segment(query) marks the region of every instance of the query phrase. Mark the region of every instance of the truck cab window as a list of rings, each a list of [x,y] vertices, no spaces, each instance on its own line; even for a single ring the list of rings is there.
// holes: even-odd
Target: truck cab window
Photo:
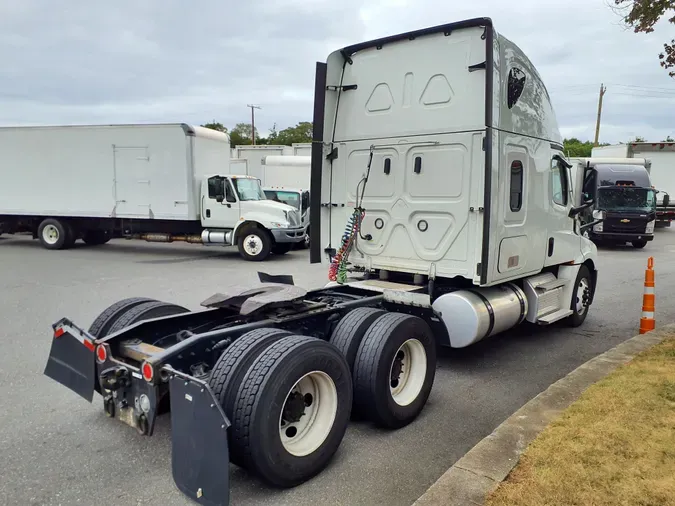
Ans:
[[[234,191],[231,183],[228,179],[225,183],[225,197],[226,201],[232,203],[236,202],[235,192]]]
[[[309,207],[309,192],[305,191],[302,195],[302,212],[306,211]]]
[[[552,194],[553,203],[563,206],[567,206],[568,196],[567,171],[557,159],[553,159],[551,163]]]
[[[510,172],[510,210],[513,212],[517,212],[521,210],[522,206],[523,182],[523,167],[522,162],[516,160],[512,162]]]
[[[225,179],[219,176],[215,176],[208,179],[208,197],[215,200],[219,196],[224,196],[225,192]]]

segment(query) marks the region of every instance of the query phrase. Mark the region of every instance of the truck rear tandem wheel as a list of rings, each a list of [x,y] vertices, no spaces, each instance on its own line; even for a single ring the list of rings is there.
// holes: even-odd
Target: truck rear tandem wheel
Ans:
[[[102,395],[107,415],[152,436],[157,416],[168,407],[171,414],[173,478],[179,490],[208,504],[228,504],[228,466],[231,461],[277,487],[293,487],[318,474],[338,451],[352,413],[387,429],[397,429],[413,422],[423,410],[434,384],[437,357],[436,343],[460,348],[525,321],[546,324],[572,316],[574,326],[582,323],[592,301],[596,276],[593,264],[565,268],[559,275],[544,272],[523,280],[522,287],[510,284],[494,287],[453,288],[437,282],[432,298],[425,287],[367,279],[311,291],[289,284],[268,281],[254,289],[235,289],[209,297],[198,311],[147,298],[127,298],[106,308],[86,331],[65,317],[57,322],[45,374],[91,402],[96,391]],[[550,304],[558,299],[560,308]]]

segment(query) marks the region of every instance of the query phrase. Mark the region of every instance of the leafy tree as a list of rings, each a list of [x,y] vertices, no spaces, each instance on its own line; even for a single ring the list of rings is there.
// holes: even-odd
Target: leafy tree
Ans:
[[[650,33],[654,31],[654,27],[661,18],[666,15],[671,16],[667,21],[675,26],[675,0],[613,0],[622,16],[625,24],[633,29],[635,33]],[[660,65],[665,69],[675,69],[675,39],[671,39],[670,43],[664,43],[664,51],[659,54]],[[675,70],[670,70],[669,75],[675,79]]]
[[[675,142],[675,138],[674,140],[669,134],[666,139],[663,141],[661,142]]]
[[[637,136],[632,140],[630,142],[642,143],[640,142],[646,142],[645,138],[640,136]]]
[[[214,119],[213,121],[202,125],[200,126],[207,128],[213,129],[222,132],[227,132],[227,128],[224,127],[222,123],[216,122]]]
[[[252,125],[248,123],[237,123],[235,127],[229,132],[230,138],[230,142],[232,146],[241,145],[248,145],[252,144]],[[263,143],[259,137],[258,131],[256,127],[255,133],[256,139],[256,144]]]
[[[576,138],[572,138],[568,139],[563,140],[564,151],[568,157],[590,157],[592,152],[594,145],[592,141],[582,141]]]
[[[279,132],[275,137],[274,144],[289,145],[295,143],[302,143],[311,142],[312,138],[313,126],[311,122],[299,122],[296,126],[287,128]],[[274,128],[274,133],[276,133],[276,124]]]

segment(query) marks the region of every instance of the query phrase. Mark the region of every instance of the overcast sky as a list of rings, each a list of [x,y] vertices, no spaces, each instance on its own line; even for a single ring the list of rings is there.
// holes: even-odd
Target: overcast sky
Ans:
[[[228,0],[159,0],[99,2],[88,0],[0,0],[0,125],[142,122],[186,122],[198,124],[215,119],[230,127],[239,122],[250,122],[249,102],[261,105],[255,120],[263,136],[275,122],[281,129],[307,119],[311,121],[315,62],[339,47],[373,38],[482,15],[493,18],[496,30],[519,45],[537,66],[551,94],[563,135],[591,139],[594,133],[599,83],[606,83],[601,142],[625,141],[637,135],[653,140],[675,135],[675,83],[659,65],[657,57],[664,42],[675,36],[674,26],[661,24],[653,35],[635,34],[623,28],[617,15],[608,6],[613,0],[522,0],[518,3],[495,0],[479,0],[443,2],[428,0],[252,0],[250,4]]]

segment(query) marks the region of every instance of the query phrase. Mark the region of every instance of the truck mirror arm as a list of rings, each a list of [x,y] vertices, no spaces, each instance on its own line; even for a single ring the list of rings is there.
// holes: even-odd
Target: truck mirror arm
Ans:
[[[575,207],[571,207],[570,211],[569,211],[568,215],[570,218],[574,218],[576,216],[584,210],[589,208],[594,205],[594,200],[590,200],[579,206]]]

